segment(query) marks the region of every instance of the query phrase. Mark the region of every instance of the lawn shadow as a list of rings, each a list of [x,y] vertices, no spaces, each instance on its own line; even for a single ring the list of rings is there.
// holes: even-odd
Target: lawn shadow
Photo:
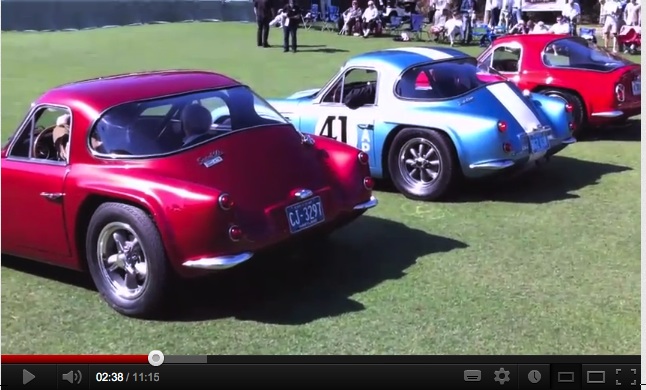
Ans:
[[[298,52],[319,53],[331,54],[335,53],[344,52],[348,52],[348,50],[343,49],[331,48],[327,47],[311,49],[301,49],[299,46],[298,51]]]
[[[488,201],[494,201],[514,203],[531,203],[542,204],[557,201],[577,198],[580,196],[571,193],[591,185],[595,185],[604,175],[632,170],[630,167],[571,158],[556,155],[549,162],[538,168],[513,177],[501,177],[478,181],[466,181],[452,194],[443,201],[453,203]],[[392,183],[385,181],[379,181],[376,191],[397,192]]]
[[[606,141],[624,141],[641,142],[641,119],[632,119],[627,121],[626,125],[622,126],[611,126],[586,130],[578,139],[578,141],[583,142]]]
[[[242,320],[273,324],[295,325],[308,323],[319,319],[364,310],[364,304],[352,299],[353,295],[369,290],[385,281],[399,279],[405,276],[405,270],[415,264],[418,258],[433,253],[439,253],[467,247],[465,243],[410,228],[401,223],[370,216],[363,216],[347,227],[334,234],[326,244],[300,251],[269,254],[260,256],[241,266],[200,280],[193,281],[177,295],[183,309],[172,316],[171,321],[200,321],[231,317]]]
[[[396,280],[405,276],[405,270],[416,263],[417,259],[428,254],[445,252],[468,247],[465,243],[410,228],[401,223],[370,216],[364,216],[334,234],[329,240],[312,248],[292,248],[275,253],[260,255],[250,261],[235,268],[202,278],[183,281],[168,306],[174,309],[162,320],[180,322],[205,321],[231,317],[242,320],[274,324],[295,325],[308,323],[319,319],[364,310],[364,305],[350,298],[355,294],[366,291],[388,280]],[[21,272],[48,279],[96,292],[89,274],[5,255],[2,259],[2,266]]]

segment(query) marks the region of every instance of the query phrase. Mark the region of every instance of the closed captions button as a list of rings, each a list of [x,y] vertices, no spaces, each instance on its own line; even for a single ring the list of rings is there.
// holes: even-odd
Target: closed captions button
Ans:
[[[481,370],[465,370],[464,373],[464,381],[467,382],[477,382],[481,381],[482,377]]]

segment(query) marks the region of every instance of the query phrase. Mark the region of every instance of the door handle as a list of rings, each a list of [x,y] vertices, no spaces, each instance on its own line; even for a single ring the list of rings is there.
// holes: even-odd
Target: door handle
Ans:
[[[57,193],[41,192],[40,195],[41,196],[49,200],[57,200],[61,199],[64,195],[64,193]]]
[[[370,124],[359,124],[358,127],[359,128],[363,130],[374,130],[374,125]]]

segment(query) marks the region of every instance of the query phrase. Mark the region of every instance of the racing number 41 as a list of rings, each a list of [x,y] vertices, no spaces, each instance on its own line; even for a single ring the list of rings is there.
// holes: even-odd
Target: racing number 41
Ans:
[[[323,124],[320,131],[318,135],[327,137],[344,143],[348,143],[347,124],[347,116],[328,116]]]

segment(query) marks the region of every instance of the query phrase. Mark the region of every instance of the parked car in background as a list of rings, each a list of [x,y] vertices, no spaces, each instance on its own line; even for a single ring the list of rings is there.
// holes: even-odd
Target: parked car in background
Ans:
[[[575,142],[571,132],[573,128],[572,106],[558,99],[542,95],[524,96],[518,88],[495,72],[478,69],[476,59],[456,50],[447,48],[402,47],[357,55],[346,62],[337,73],[321,88],[309,89],[281,99],[271,99],[270,103],[304,133],[326,136],[359,148],[369,155],[371,172],[374,177],[390,179],[402,194],[412,199],[433,200],[443,197],[451,190],[461,177],[480,178],[533,166]]]
[[[491,46],[478,56],[479,64],[494,68],[522,89],[557,98],[572,105],[576,128],[581,130],[588,126],[595,126],[624,123],[627,119],[641,114],[641,69],[640,65],[578,37],[548,34],[510,35],[496,39]]]
[[[169,284],[175,275],[187,278],[240,265],[272,246],[324,235],[348,223],[378,203],[373,194],[367,153],[327,138],[302,134],[251,89],[221,74],[199,71],[160,71],[105,77],[73,83],[51,89],[35,101],[9,142],[2,149],[2,253],[32,259],[78,270],[88,269],[101,295],[117,312],[134,316],[154,316],[164,306],[166,296],[175,292]],[[215,108],[227,111],[215,118],[210,115]]]

